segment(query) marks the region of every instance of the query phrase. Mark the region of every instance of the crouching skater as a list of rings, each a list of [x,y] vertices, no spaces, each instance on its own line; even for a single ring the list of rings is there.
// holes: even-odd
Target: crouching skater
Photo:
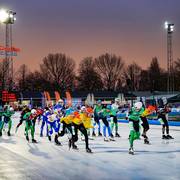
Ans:
[[[5,119],[1,120],[0,125],[0,136],[2,136],[2,131],[4,127],[4,125],[8,124],[8,128],[7,135],[10,136],[11,136],[11,133],[12,121],[11,117],[14,113],[14,109],[11,107],[6,106],[4,110],[4,113],[2,115],[5,117],[3,118]]]
[[[55,114],[52,114],[47,116],[48,120],[47,118],[48,133],[48,137],[49,141],[51,141],[51,137],[53,133],[53,128],[55,133],[54,141],[56,145],[60,146],[61,144],[58,139],[58,128],[57,121],[58,119],[57,114],[53,113]]]
[[[38,142],[34,139],[35,129],[35,125],[37,116],[36,112],[37,113],[35,109],[30,110],[32,111],[29,110],[23,117],[23,120],[24,118],[26,122],[25,131],[26,139],[29,143],[29,129],[31,132],[32,143],[36,143]]]
[[[74,113],[73,124],[72,122],[74,129],[74,137],[75,137],[74,141],[76,142],[78,139],[78,130],[83,134],[85,138],[86,152],[88,153],[92,153],[92,151],[89,147],[89,142],[87,130],[84,125],[85,117],[83,117],[87,115],[86,108],[85,106],[82,106],[81,109],[80,115],[76,110]]]
[[[69,144],[69,150],[72,146],[72,149],[78,150],[77,145],[76,147],[75,143],[77,140],[75,134],[74,136],[73,130],[74,126],[72,129],[72,121],[74,117],[73,111],[71,111],[71,112],[65,115],[65,117],[61,117],[61,129],[62,129],[59,133],[58,135],[61,137],[65,135],[66,131],[68,133],[68,137],[69,141],[68,146]]]
[[[144,138],[144,144],[150,144],[149,139],[147,135],[147,131],[149,130],[149,123],[147,119],[147,116],[151,114],[155,111],[155,107],[150,105],[150,106],[147,107],[144,111],[140,117],[142,122],[143,131],[142,135]]]

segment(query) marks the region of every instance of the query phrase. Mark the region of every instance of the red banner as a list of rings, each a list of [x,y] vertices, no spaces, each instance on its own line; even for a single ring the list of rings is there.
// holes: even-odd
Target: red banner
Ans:
[[[8,91],[2,91],[2,101],[5,102],[13,102],[17,100],[16,97],[17,96],[13,93],[9,93]]]

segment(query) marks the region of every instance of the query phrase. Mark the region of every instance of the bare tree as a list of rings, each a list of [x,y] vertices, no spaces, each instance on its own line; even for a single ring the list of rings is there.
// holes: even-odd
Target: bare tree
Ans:
[[[78,74],[77,81],[78,79],[78,89],[83,90],[92,90],[90,91],[97,90],[101,90],[103,86],[100,75],[97,73],[94,65],[94,61],[92,57],[86,57],[88,58],[84,58],[79,65]]]
[[[58,53],[56,54],[50,54],[46,57],[43,59],[43,63],[40,66],[40,72],[44,78],[48,81],[53,84],[54,89],[63,90],[70,89],[72,88],[75,76],[75,64],[74,60],[66,56],[65,54]]]
[[[125,69],[124,74],[125,78],[130,90],[136,91],[140,89],[141,72],[142,70],[140,66],[134,62],[132,64],[128,65],[129,66]]]
[[[162,69],[160,67],[157,57],[153,57],[155,58],[152,58],[152,60],[150,64],[150,67],[148,68],[149,76],[150,90],[152,91],[157,90],[161,90],[162,84],[162,80],[160,79],[162,74]],[[166,85],[166,82],[165,83]]]
[[[22,64],[19,68],[17,72],[16,73],[16,77],[18,78],[16,78],[18,82],[19,90],[23,91],[27,88],[26,79],[30,72],[27,66],[28,65]]]
[[[149,91],[150,89],[149,77],[149,73],[148,70],[142,70],[141,73],[140,77],[141,77],[139,84],[141,84],[139,86],[139,90],[142,91]]]
[[[174,76],[175,80],[174,78],[175,82],[175,90],[180,90],[180,58],[179,58],[175,61],[174,66],[175,64],[174,69]]]
[[[52,88],[52,83],[48,82],[42,75],[40,72],[37,71],[29,73],[28,77],[27,75],[25,82],[26,80],[26,88],[27,86],[26,90],[33,91],[37,91],[52,90],[53,86]]]
[[[105,89],[108,90],[116,90],[117,85],[119,81],[120,78],[121,80],[122,71],[124,64],[124,63],[121,57],[117,57],[117,56],[113,54],[109,54],[108,53],[104,54],[95,59],[95,66],[97,71],[100,76],[103,83]]]

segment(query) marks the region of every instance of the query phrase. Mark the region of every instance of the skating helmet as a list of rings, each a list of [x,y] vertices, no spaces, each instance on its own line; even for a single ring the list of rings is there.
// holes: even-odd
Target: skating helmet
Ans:
[[[35,109],[32,109],[31,112],[31,114],[35,115],[37,112]]]
[[[60,103],[64,103],[65,102],[61,99],[59,99],[58,102],[58,103],[62,104]]]
[[[134,107],[138,110],[140,110],[141,109],[143,104],[141,103],[143,102],[136,102],[134,105]]]
[[[10,112],[14,111],[13,107],[11,107],[10,106],[9,111],[12,111]]]
[[[81,109],[82,112],[86,111],[86,107],[84,106],[82,106]]]
[[[97,104],[101,104],[102,102],[103,101],[99,100],[98,99]]]

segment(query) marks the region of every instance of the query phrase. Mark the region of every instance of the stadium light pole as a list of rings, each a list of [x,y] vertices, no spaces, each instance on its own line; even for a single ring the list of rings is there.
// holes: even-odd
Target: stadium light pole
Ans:
[[[174,91],[174,75],[173,71],[174,73],[173,64],[173,56],[172,41],[172,35],[174,31],[174,24],[170,23],[166,21],[164,25],[167,32],[167,70],[168,74],[167,77],[168,75],[167,80],[167,92],[169,93]]]
[[[5,24],[6,28],[6,32],[5,45],[6,48],[5,53],[5,59],[3,61],[3,71],[2,86],[2,90],[8,90],[8,82],[10,82],[9,85],[10,89],[11,88],[13,81],[13,61],[11,51],[8,53],[7,49],[11,49],[12,47],[12,23],[13,25],[16,19],[15,14],[16,16],[16,12],[9,10],[1,9],[0,12],[0,22],[4,24]]]

